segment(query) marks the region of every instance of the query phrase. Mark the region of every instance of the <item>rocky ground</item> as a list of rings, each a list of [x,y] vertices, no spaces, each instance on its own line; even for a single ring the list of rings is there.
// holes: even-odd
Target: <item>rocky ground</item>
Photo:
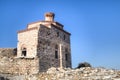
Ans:
[[[75,69],[65,68],[67,69],[55,68],[53,67],[49,69],[48,70],[47,72],[35,74],[24,74],[26,75],[15,74],[5,73],[2,69],[4,68],[0,66],[0,80],[120,80],[120,70],[111,69],[101,68],[85,67],[79,69]],[[1,65],[7,63],[5,64],[9,64],[4,61],[12,61],[14,57],[16,54],[16,49],[11,49],[12,48],[8,49],[0,49],[0,63]],[[10,57],[11,56],[13,57]]]
[[[65,69],[55,68],[53,67],[51,68],[45,73],[32,74],[26,75],[28,74],[24,75],[13,75],[1,74],[1,78],[0,80],[116,80],[120,80],[120,71],[118,70],[109,69],[101,68],[94,68],[86,67],[78,69],[71,69],[67,68]],[[4,79],[3,78],[4,75]]]
[[[52,68],[47,71],[48,74],[52,73],[56,75],[55,77],[61,80],[61,79],[64,80],[120,80],[120,71],[109,69],[101,68],[97,68],[83,67],[85,68],[75,69],[60,69]]]

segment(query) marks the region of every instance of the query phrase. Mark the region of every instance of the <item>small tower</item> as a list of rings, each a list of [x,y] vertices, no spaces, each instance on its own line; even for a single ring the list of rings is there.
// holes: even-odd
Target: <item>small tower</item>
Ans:
[[[45,13],[45,21],[49,21],[53,22],[54,20],[54,18],[55,14],[51,12],[47,12],[49,13]]]

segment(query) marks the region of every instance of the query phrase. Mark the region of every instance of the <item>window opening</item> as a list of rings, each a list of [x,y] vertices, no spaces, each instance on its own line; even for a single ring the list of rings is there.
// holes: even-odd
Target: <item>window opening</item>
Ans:
[[[64,39],[65,41],[66,37],[64,34]]]
[[[56,43],[55,48],[55,59],[58,59],[58,45]]]
[[[22,56],[26,56],[27,50],[26,52],[26,48],[23,48],[22,52]]]
[[[55,54],[55,59],[58,59],[58,51],[56,49]]]
[[[65,60],[68,61],[68,48],[65,48]]]
[[[68,61],[68,54],[65,54],[65,60]]]

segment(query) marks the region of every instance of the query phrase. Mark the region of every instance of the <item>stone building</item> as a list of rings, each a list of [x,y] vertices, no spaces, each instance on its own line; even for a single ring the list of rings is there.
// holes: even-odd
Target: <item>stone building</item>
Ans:
[[[49,68],[51,67],[55,67],[58,68],[58,67],[62,68],[71,67],[71,55],[70,40],[70,36],[71,34],[63,29],[64,26],[61,24],[55,21],[54,20],[55,14],[50,12],[45,14],[45,20],[31,23],[26,26],[28,27],[24,30],[22,30],[18,31],[18,36],[17,53],[17,58],[24,59],[32,59],[36,61],[37,63],[32,65],[34,66],[38,65],[37,66],[39,70],[37,71],[45,71]],[[37,61],[35,60],[39,60]]]

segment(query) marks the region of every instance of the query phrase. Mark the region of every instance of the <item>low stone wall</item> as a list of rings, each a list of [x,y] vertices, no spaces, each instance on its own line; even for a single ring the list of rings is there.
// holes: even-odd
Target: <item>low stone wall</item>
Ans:
[[[16,56],[17,52],[17,48],[0,48],[0,58],[5,57],[11,57],[11,58],[15,56]]]
[[[40,72],[39,71],[39,66],[38,62],[39,64],[39,59],[35,58],[37,59],[17,59],[4,57],[2,58],[0,58],[0,73],[4,73],[5,75],[5,73],[10,74],[31,74],[32,72],[32,74]]]
[[[22,58],[24,59],[20,58],[15,58],[17,53],[17,48],[0,48],[0,73],[9,74],[34,74],[35,72],[35,74],[39,72],[39,59],[37,58]]]

